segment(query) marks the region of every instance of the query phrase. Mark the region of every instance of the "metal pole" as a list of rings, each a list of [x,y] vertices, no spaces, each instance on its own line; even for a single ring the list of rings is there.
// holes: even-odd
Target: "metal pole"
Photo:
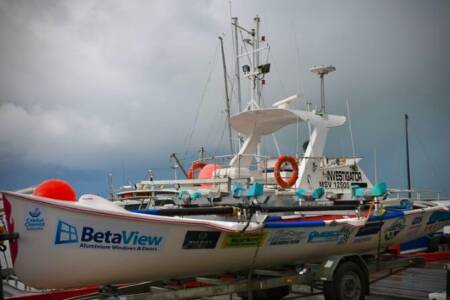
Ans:
[[[255,57],[254,66],[254,71],[257,71],[260,61],[259,41],[260,37],[259,36],[260,32],[259,30],[260,20],[259,16],[254,17],[255,22],[255,26],[256,30],[255,29],[254,44]],[[256,94],[258,106],[261,107],[261,83],[259,79],[256,79]]]
[[[324,85],[324,74],[320,74],[321,84],[321,110],[320,112],[323,116],[325,113],[325,102]]]
[[[253,31],[254,35],[253,36],[253,63],[254,89],[254,95],[256,95],[256,101],[258,108],[261,107],[261,102],[260,81],[256,75],[258,70],[260,53],[259,48],[259,26],[260,20],[259,16],[254,17],[255,24],[255,28]],[[257,146],[256,161],[258,170],[260,167],[261,144],[261,142],[263,141],[260,141]]]
[[[242,110],[242,98],[241,94],[240,75],[240,67],[239,54],[238,33],[237,28],[238,30],[238,19],[239,18],[236,17],[232,18],[232,23],[234,26],[234,39],[236,60],[235,63],[235,73],[237,88],[236,86],[238,98],[238,107],[240,113]]]
[[[173,153],[169,156],[174,159],[177,165],[178,165],[185,176],[187,179],[187,173],[183,166],[179,160],[175,153]],[[175,172],[175,178],[176,176],[176,170]]]
[[[232,132],[230,122],[230,101],[228,91],[228,84],[226,66],[224,50],[223,43],[223,39],[220,35],[218,38],[219,38],[221,46],[222,60],[223,64],[224,78],[226,107],[227,119],[228,127],[229,139],[230,153],[234,153],[233,148],[232,136]]]
[[[409,198],[411,198],[411,187],[410,168],[409,147],[408,127],[408,116],[409,115],[405,114],[405,128],[406,146],[406,156],[407,174],[407,181],[409,193]]]
[[[242,101],[240,75],[240,66],[239,53],[238,32],[238,19],[239,18],[236,17],[232,18],[232,24],[234,27],[234,42],[236,59],[235,62],[235,67],[236,87],[238,99],[238,112],[240,113],[242,110]],[[242,144],[242,138],[240,133],[238,133],[238,143],[239,149],[241,148]]]
[[[378,183],[378,179],[377,164],[377,151],[375,147],[374,148],[374,177],[375,183]]]

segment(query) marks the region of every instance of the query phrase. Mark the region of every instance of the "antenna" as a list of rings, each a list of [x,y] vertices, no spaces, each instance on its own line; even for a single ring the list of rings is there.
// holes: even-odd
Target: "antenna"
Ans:
[[[237,86],[236,86],[238,102],[238,112],[240,113],[242,110],[242,99],[241,92],[240,71],[239,49],[238,34],[238,18],[236,17],[232,17],[233,35],[233,40],[235,55],[235,74]],[[242,137],[240,133],[238,133],[238,143],[239,149],[241,148],[242,144]],[[230,2],[230,14],[231,12],[231,0]]]
[[[347,106],[347,112],[349,128],[351,142],[352,148],[352,156],[355,157],[355,147],[353,135],[351,122],[351,118],[349,104],[348,98],[346,102]]]
[[[378,183],[378,179],[377,164],[377,151],[375,146],[374,148],[374,177],[375,183]]]
[[[325,101],[324,82],[324,75],[326,75],[329,73],[336,71],[336,67],[329,65],[331,66],[318,65],[320,66],[314,66],[310,68],[310,71],[320,76],[321,82],[321,109],[318,114],[323,116],[324,114],[325,116]]]
[[[249,79],[252,82],[251,87],[251,98],[247,106],[248,110],[258,109],[261,105],[261,85],[265,75],[270,72],[270,63],[267,63],[260,65],[260,56],[262,51],[270,49],[268,45],[264,46],[260,46],[260,42],[265,43],[266,41],[265,37],[260,35],[260,16],[254,17],[255,27],[250,30],[244,28],[237,24],[237,19],[233,19],[233,25],[242,32],[251,37],[247,38],[243,38],[243,43],[251,46],[251,50],[237,56],[237,57],[248,56],[250,65],[243,65],[242,69],[245,78]]]
[[[226,109],[227,117],[228,129],[229,139],[230,153],[234,153],[233,147],[232,134],[230,119],[231,112],[230,111],[230,100],[228,92],[228,85],[227,74],[225,56],[224,52],[223,39],[220,35],[219,38],[221,47],[222,59],[223,64],[224,80],[225,91]]]
[[[113,177],[112,173],[109,173],[108,176],[108,182],[109,192],[111,199],[111,200],[115,200],[114,188],[113,183]]]
[[[411,198],[411,186],[410,167],[409,146],[408,127],[408,115],[406,114],[404,115],[405,119],[405,130],[406,154],[407,180],[408,187],[409,193],[409,198]]]

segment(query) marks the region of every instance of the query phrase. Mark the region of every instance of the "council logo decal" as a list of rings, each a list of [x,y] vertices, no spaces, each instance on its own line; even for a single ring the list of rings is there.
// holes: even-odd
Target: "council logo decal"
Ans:
[[[77,226],[62,220],[59,220],[56,227],[56,232],[54,245],[77,244],[79,248],[113,250],[142,251],[158,251],[162,246],[165,239],[165,235],[153,235],[143,234],[138,231],[133,231],[123,230],[116,232],[111,230],[103,231],[90,226]]]
[[[25,221],[24,225],[26,229],[26,230],[30,231],[35,230],[43,230],[45,226],[45,220],[43,211],[38,207],[32,207],[27,209]]]

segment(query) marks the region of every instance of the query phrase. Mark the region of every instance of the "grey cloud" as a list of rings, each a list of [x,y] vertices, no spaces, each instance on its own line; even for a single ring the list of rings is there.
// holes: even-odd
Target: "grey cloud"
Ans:
[[[144,170],[154,164],[167,164],[168,153],[175,152],[195,156],[195,149],[204,144],[213,155],[225,152],[224,125],[223,82],[217,47],[217,35],[225,33],[228,64],[231,71],[231,39],[228,1],[1,1],[0,9],[0,160],[16,160],[30,164],[52,164],[85,170],[115,168],[123,160]],[[264,100],[266,105],[296,93],[304,93],[305,97],[317,105],[319,96],[318,80],[307,71],[308,66],[322,63],[335,65],[338,71],[327,78],[327,105],[330,112],[345,114],[345,100],[350,100],[358,153],[366,158],[365,166],[371,174],[373,147],[379,148],[380,173],[400,186],[404,177],[403,158],[402,117],[405,112],[410,114],[412,123],[430,155],[424,155],[419,142],[415,143],[418,164],[422,169],[416,176],[430,186],[439,188],[432,179],[423,178],[430,159],[437,165],[450,162],[441,152],[430,151],[434,146],[447,150],[450,146],[445,139],[449,127],[450,67],[450,4],[446,1],[376,1],[325,1],[233,1],[232,6],[233,13],[246,26],[251,26],[255,13],[262,17],[262,30],[271,45],[272,71],[264,88]],[[351,154],[347,128],[342,128],[331,134],[327,149],[330,155]],[[296,150],[295,127],[279,135],[283,151],[290,153]],[[250,87],[243,83],[243,99],[248,99]],[[271,141],[265,141],[268,151],[274,150]],[[442,178],[449,174],[439,171]],[[198,108],[200,118],[195,120]],[[233,111],[237,108],[234,98]]]

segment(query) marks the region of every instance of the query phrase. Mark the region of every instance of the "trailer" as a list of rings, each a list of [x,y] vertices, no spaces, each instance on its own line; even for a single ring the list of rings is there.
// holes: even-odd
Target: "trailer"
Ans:
[[[13,298],[32,300],[52,298],[53,299],[71,299],[75,300],[106,299],[113,297],[123,297],[128,300],[147,300],[160,299],[164,300],[181,299],[201,299],[223,295],[228,295],[231,300],[235,294],[241,299],[265,300],[274,299],[282,299],[292,292],[302,296],[323,294],[326,300],[355,300],[364,299],[370,292],[369,274],[375,271],[386,270],[386,277],[407,267],[423,267],[425,260],[420,257],[397,258],[391,255],[383,255],[379,256],[369,255],[348,254],[339,256],[328,257],[321,262],[286,266],[276,268],[251,270],[247,273],[225,274],[176,280],[154,281],[128,285],[110,285],[97,288],[57,291],[48,291],[41,293]]]

